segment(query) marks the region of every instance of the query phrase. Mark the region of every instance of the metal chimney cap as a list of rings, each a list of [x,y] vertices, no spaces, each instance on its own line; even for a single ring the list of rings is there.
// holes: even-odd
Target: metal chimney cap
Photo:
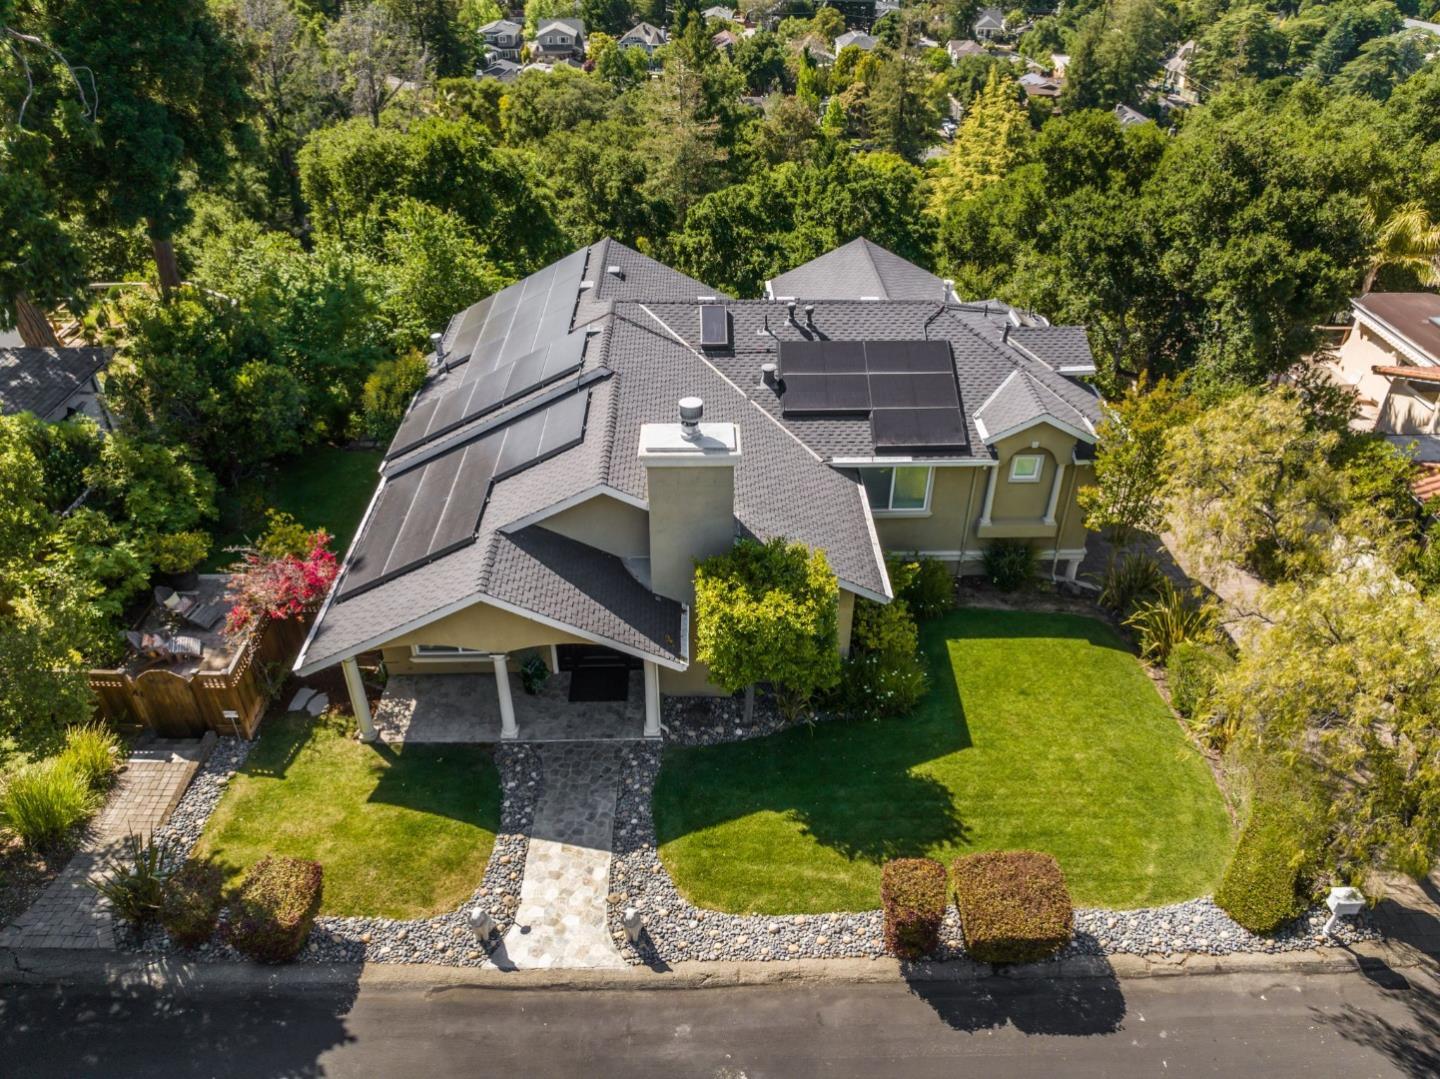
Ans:
[[[688,396],[680,399],[678,404],[680,424],[684,435],[687,439],[692,439],[698,436],[700,422],[703,416],[703,401],[700,397]]]

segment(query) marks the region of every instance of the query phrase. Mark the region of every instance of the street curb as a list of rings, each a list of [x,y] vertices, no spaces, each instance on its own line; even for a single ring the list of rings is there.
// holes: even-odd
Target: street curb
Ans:
[[[38,949],[0,949],[0,984],[102,985],[125,989],[236,989],[248,992],[288,988],[418,988],[439,992],[465,988],[553,990],[653,990],[863,984],[955,983],[988,980],[1002,983],[1094,979],[1133,979],[1268,973],[1294,975],[1330,974],[1414,968],[1428,962],[1425,954],[1402,944],[1371,943],[1345,948],[1273,954],[1078,957],[1052,962],[997,967],[966,961],[904,963],[892,958],[754,962],[688,961],[662,971],[645,968],[504,971],[423,964],[300,964],[278,967],[229,962],[209,963],[162,957],[131,956],[109,951]]]

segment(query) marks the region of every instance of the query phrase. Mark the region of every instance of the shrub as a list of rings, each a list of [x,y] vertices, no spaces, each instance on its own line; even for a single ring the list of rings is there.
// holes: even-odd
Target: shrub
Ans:
[[[66,732],[64,748],[58,758],[74,768],[92,789],[99,790],[108,786],[119,766],[122,752],[120,740],[114,732],[96,722],[71,728]]]
[[[521,664],[519,672],[523,691],[530,695],[536,695],[544,687],[550,676],[549,668],[544,661],[537,656],[532,655]]]
[[[954,604],[954,578],[943,563],[931,558],[904,559],[896,557],[887,560],[887,569],[896,598],[904,601],[914,617],[923,619],[939,616],[949,610]]]
[[[59,842],[73,828],[88,818],[99,806],[101,798],[74,764],[57,757],[31,764],[14,773],[0,790],[0,817],[32,850],[46,848]]]
[[[917,959],[932,952],[937,948],[947,900],[945,869],[939,862],[926,858],[909,858],[889,861],[883,865],[881,894],[884,919],[884,937],[887,950],[903,959]]]
[[[1103,607],[1122,615],[1130,613],[1140,603],[1154,598],[1165,584],[1166,578],[1158,562],[1151,555],[1140,553],[1126,556],[1122,561],[1110,565],[1101,582],[1101,589],[1097,601]]]
[[[204,560],[211,547],[211,537],[203,531],[193,530],[154,535],[148,545],[151,558],[156,569],[163,573],[179,574],[192,570]]]
[[[164,890],[159,912],[160,920],[172,940],[179,946],[190,948],[205,944],[214,932],[223,900],[224,872],[213,862],[192,860],[186,862],[169,880]]]
[[[379,363],[365,381],[362,394],[363,424],[365,433],[378,441],[385,442],[392,438],[411,400],[423,384],[427,375],[426,358],[418,351],[413,350],[396,359]]]
[[[1010,592],[1030,587],[1035,582],[1037,574],[1035,557],[1030,547],[1025,541],[1014,539],[998,539],[991,542],[984,551],[983,566],[986,578],[996,587],[1003,591]]]
[[[266,856],[248,870],[232,905],[229,932],[231,941],[239,951],[258,962],[277,963],[292,960],[304,945],[321,902],[323,885],[322,867],[319,863],[295,858]]]
[[[138,928],[150,922],[159,914],[167,883],[171,877],[176,859],[173,845],[151,839],[144,840],[133,834],[126,838],[120,851],[107,862],[105,875],[99,880],[91,883],[91,887],[110,902],[113,914],[118,918]]]
[[[1234,660],[1220,648],[1201,644],[1195,641],[1183,640],[1172,648],[1166,662],[1166,669],[1171,698],[1177,712],[1187,718],[1194,718],[1203,714],[1210,696],[1220,676],[1234,664]]]
[[[1215,894],[1215,902],[1240,925],[1254,933],[1270,933],[1293,921],[1307,910],[1311,901],[1311,887],[1324,839],[1324,814],[1314,793],[1295,782],[1269,776],[1261,781],[1265,786],[1257,792],[1230,863]]]
[[[851,641],[852,650],[868,652],[914,654],[918,648],[918,630],[905,601],[897,598],[886,605],[858,597],[855,603]]]
[[[917,706],[928,690],[928,677],[923,663],[916,653],[856,652],[844,661],[837,708],[845,715],[856,718],[875,720],[906,714]]]
[[[1162,663],[1166,661],[1172,649],[1183,641],[1208,642],[1215,639],[1219,626],[1219,614],[1213,602],[1199,599],[1197,595],[1183,592],[1167,579],[1161,587],[1156,598],[1137,607],[1125,621],[1126,625],[1136,630],[1142,655],[1149,660]]]
[[[1052,855],[1031,851],[983,852],[958,859],[953,865],[957,904],[966,950],[977,961],[996,963],[1027,962],[1047,958],[1063,949],[1073,936],[1073,905],[1061,869]]]

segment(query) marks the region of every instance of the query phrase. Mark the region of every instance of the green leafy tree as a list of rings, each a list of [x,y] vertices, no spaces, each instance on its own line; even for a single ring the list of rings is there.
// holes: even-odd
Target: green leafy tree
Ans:
[[[789,717],[802,714],[815,694],[836,686],[840,673],[837,628],[838,583],[823,552],[777,538],[765,543],[743,539],[728,553],[704,560],[697,566],[695,603],[697,659],[708,667],[711,679],[730,692],[746,690],[745,723],[752,722],[755,684],[762,681],[772,684],[783,709]]]
[[[877,148],[891,151],[912,162],[918,162],[924,151],[938,140],[938,114],[929,97],[926,77],[920,68],[905,58],[896,58],[880,65],[872,82],[868,104],[868,120],[871,137]]]
[[[1155,0],[1107,0],[1106,4],[1081,20],[1071,45],[1063,101],[1066,108],[1110,108],[1117,104],[1133,102],[1139,88],[1149,82],[1159,70],[1174,34],[1174,27],[1167,9]]]
[[[451,77],[472,73],[475,65],[478,43],[473,35],[466,32],[459,18],[461,0],[378,0],[419,46],[439,77]]]
[[[13,126],[0,125],[0,298],[0,330],[18,329],[25,344],[31,347],[57,347],[60,343],[43,311],[61,302],[76,302],[81,296],[83,281],[81,256],[60,220],[53,194],[41,174],[49,155],[49,139]]]
[[[972,197],[988,186],[997,182],[1024,160],[1031,133],[1026,109],[1019,101],[1015,84],[992,68],[980,93],[974,98],[959,127],[950,151],[942,161],[936,175],[931,209],[942,212],[956,201]]]
[[[1224,14],[1197,38],[1195,52],[1189,65],[1189,77],[1208,95],[1218,92],[1225,85],[1243,80],[1263,81],[1281,73],[1284,69],[1288,53],[1288,42],[1264,6],[1238,6]]]
[[[760,30],[753,35],[740,39],[731,55],[731,64],[744,81],[746,92],[756,95],[793,89],[793,84],[785,58],[784,50],[778,37],[770,31]]]

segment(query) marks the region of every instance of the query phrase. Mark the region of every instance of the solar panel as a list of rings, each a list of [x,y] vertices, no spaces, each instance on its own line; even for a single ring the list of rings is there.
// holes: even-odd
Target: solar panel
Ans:
[[[583,331],[568,335],[509,364],[490,370],[471,367],[466,370],[463,380],[444,392],[418,403],[407,413],[387,453],[387,460],[410,451],[519,399],[557,379],[579,370],[582,365],[586,335]]]
[[[337,599],[340,603],[475,541],[493,482],[522,470],[551,455],[574,446],[583,438],[589,393],[584,389],[539,407],[517,419],[460,443],[388,477],[347,565]]]
[[[700,307],[701,348],[726,348],[730,343],[729,315],[724,306],[707,304]]]
[[[789,376],[784,380],[784,391],[782,397],[782,412],[786,415],[845,412],[868,412],[871,406],[868,379],[864,373],[827,375],[819,374],[800,374]]]
[[[929,373],[872,373],[869,377],[871,402],[874,408],[896,408],[959,407],[958,389],[953,374]]]
[[[949,342],[942,340],[928,341],[885,341],[865,343],[867,369],[873,374],[877,372],[952,373],[953,367]]]
[[[791,374],[822,374],[861,373],[866,371],[866,343],[847,341],[816,341],[782,341],[779,345],[779,360],[781,376],[788,379]]]
[[[962,448],[969,443],[961,411],[957,408],[892,408],[874,410],[870,417],[873,442],[877,449],[931,449]]]
[[[479,302],[453,318],[442,343],[447,361],[452,366],[465,362],[488,369],[510,362],[568,333],[588,250],[582,249]]]

